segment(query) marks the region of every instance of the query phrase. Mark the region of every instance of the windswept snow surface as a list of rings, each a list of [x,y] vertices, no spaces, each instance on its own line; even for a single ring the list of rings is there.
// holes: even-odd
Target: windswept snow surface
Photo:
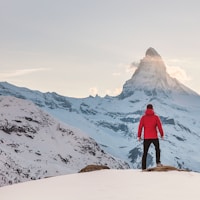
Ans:
[[[7,186],[0,188],[0,194],[1,200],[40,200],[45,199],[51,200],[55,199],[64,200],[68,199],[71,200],[142,200],[194,200],[198,200],[200,196],[199,184],[200,180],[200,174],[192,172],[179,172],[175,171],[165,172],[143,172],[139,170],[102,170],[99,171],[61,176],[45,179]]]

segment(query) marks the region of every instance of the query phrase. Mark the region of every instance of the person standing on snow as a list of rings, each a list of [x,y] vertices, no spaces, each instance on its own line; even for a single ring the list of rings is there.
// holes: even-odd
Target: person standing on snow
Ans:
[[[164,134],[161,122],[159,117],[154,113],[153,106],[152,104],[148,104],[144,115],[141,117],[140,122],[138,128],[138,140],[140,141],[143,128],[144,128],[144,138],[143,147],[142,166],[142,170],[145,170],[146,168],[146,162],[148,150],[152,142],[154,144],[156,153],[156,161],[157,167],[162,166],[161,162],[160,161],[160,147],[158,138],[157,129],[159,130],[162,140],[164,136]]]

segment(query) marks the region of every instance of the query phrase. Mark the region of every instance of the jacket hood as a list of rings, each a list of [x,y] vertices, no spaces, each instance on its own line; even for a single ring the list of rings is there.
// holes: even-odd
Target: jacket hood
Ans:
[[[146,115],[154,115],[154,113],[153,109],[147,109],[145,112]]]

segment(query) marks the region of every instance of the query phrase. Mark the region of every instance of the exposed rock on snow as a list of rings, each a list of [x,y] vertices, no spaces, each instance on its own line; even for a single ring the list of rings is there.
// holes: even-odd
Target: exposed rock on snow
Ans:
[[[89,165],[80,170],[80,173],[94,171],[105,169],[111,169],[107,166],[103,165]]]
[[[184,170],[176,168],[177,167],[169,166],[159,166],[161,167],[157,167],[149,168],[143,171],[151,171],[160,172],[175,171],[187,171],[189,170]]]
[[[31,102],[26,100],[18,99],[14,97],[8,97],[0,96],[0,109],[1,107],[0,121],[0,186],[21,182],[29,180],[33,180],[51,176],[78,172],[82,168],[87,165],[93,163],[100,165],[105,165],[111,168],[129,168],[128,164],[119,160],[104,152],[94,140],[79,130],[73,128],[66,124],[64,124],[50,116],[50,115],[42,110]]]
[[[154,57],[161,57],[158,53],[154,48],[150,47],[151,48],[148,48],[145,55],[146,55],[147,58],[147,56]]]

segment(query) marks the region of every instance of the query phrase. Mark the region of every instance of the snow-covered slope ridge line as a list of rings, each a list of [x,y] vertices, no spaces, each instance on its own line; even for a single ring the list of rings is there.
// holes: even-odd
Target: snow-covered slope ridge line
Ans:
[[[128,165],[121,161],[105,153],[95,141],[79,130],[73,128],[66,124],[64,124],[54,118],[29,101],[20,99],[13,97],[8,97],[0,96],[0,106],[1,110],[0,117],[0,177],[0,186],[19,182],[64,174],[77,172],[88,164],[93,164],[106,165],[112,168],[128,168]]]
[[[199,185],[200,179],[200,174],[191,172],[143,172],[136,170],[102,170],[99,171],[81,174],[75,174],[50,178],[46,179],[17,184],[0,188],[0,192],[1,200],[24,200],[49,199],[47,200],[55,199],[86,200],[90,199],[101,200],[134,200],[132,199],[142,200],[146,199],[151,200],[190,200],[188,199],[198,200],[200,195]]]
[[[199,158],[200,146],[200,120],[199,116],[200,110],[200,96],[196,93],[182,84],[178,81],[167,74],[165,65],[161,57],[154,48],[149,48],[133,76],[124,85],[122,93],[115,97],[107,96],[103,98],[98,96],[79,99],[80,98],[73,98],[65,97],[55,93],[42,93],[38,91],[33,91],[26,88],[17,87],[8,83],[0,83],[0,95],[8,95],[30,100],[55,117],[63,122],[79,129],[86,133],[96,141],[104,151],[129,163],[132,168],[141,168],[142,146],[142,142],[137,142],[137,131],[139,120],[144,113],[147,104],[152,103],[156,114],[160,116],[165,134],[165,138],[160,142],[161,150],[161,162],[166,165],[169,165],[183,169],[187,169],[200,172],[200,162]],[[155,166],[155,151],[151,146],[147,160],[148,166]]]

